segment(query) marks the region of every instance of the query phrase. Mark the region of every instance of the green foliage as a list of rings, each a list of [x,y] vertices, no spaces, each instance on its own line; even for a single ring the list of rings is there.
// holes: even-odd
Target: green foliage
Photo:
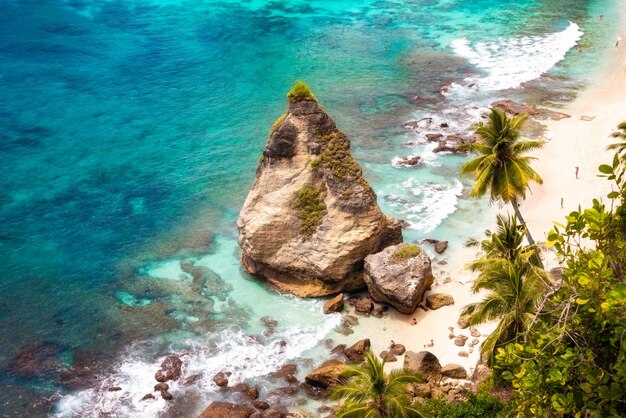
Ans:
[[[317,159],[313,159],[310,161],[311,169],[315,171],[318,170],[319,166],[319,160]]]
[[[541,177],[530,166],[529,162],[535,159],[524,154],[535,149],[542,147],[543,143],[539,141],[521,140],[520,130],[526,119],[525,115],[508,118],[505,112],[492,108],[487,123],[482,122],[477,125],[475,132],[479,139],[476,143],[470,145],[471,149],[480,155],[476,158],[469,161],[460,167],[461,174],[475,174],[476,182],[471,191],[471,196],[482,196],[489,192],[491,200],[496,200],[500,199],[508,203],[520,197],[524,198],[530,181],[542,183]]]
[[[341,181],[344,187],[339,196],[346,200],[352,196],[354,189],[354,185],[359,186],[367,192],[373,193],[369,185],[362,175],[361,167],[352,156],[350,152],[350,143],[347,137],[341,131],[336,131],[327,135],[317,136],[316,139],[322,146],[322,150],[317,161],[318,166],[320,166],[337,180]]]
[[[525,333],[523,343],[509,344],[498,351],[495,371],[511,382],[514,396],[512,402],[517,417],[623,417],[626,410],[626,284],[624,276],[626,269],[626,230],[622,227],[620,210],[624,207],[624,195],[626,184],[623,164],[617,154],[611,165],[603,165],[600,169],[601,175],[615,182],[618,191],[609,195],[610,207],[595,199],[591,208],[571,212],[566,218],[566,225],[557,224],[548,236],[548,245],[554,247],[564,267],[561,280],[555,281],[545,296],[541,309],[533,320],[532,327]]]
[[[285,113],[279,117],[273,124],[270,129],[270,135],[272,135],[279,126],[280,126],[287,116],[287,113]]]
[[[298,218],[301,220],[301,224],[299,232],[304,235],[312,235],[317,229],[327,211],[319,190],[312,186],[303,186],[298,192],[292,204],[292,205],[297,211]]]
[[[394,260],[405,260],[411,258],[416,257],[421,254],[421,249],[414,245],[407,245],[409,244],[401,246],[393,255]]]
[[[336,418],[421,418],[419,411],[410,405],[411,401],[409,394],[409,384],[422,382],[421,377],[415,372],[408,370],[396,369],[387,374],[384,370],[385,360],[380,361],[371,351],[366,351],[365,356],[365,362],[360,365],[351,367],[342,375],[343,383],[335,387],[332,395],[333,399],[344,401],[336,413]]]
[[[297,81],[291,90],[288,94],[288,98],[290,102],[296,102],[308,100],[316,100],[316,99],[309,87],[302,81]]]
[[[464,315],[470,314],[470,324],[475,325],[494,320],[500,320],[495,330],[486,338],[481,347],[481,352],[486,358],[488,364],[492,366],[497,348],[517,340],[522,332],[526,330],[531,322],[539,301],[543,295],[544,283],[547,279],[545,273],[537,264],[538,257],[536,245],[523,245],[523,239],[526,227],[518,224],[515,218],[498,215],[496,232],[485,231],[486,238],[482,241],[470,240],[466,245],[481,248],[483,255],[466,266],[469,270],[479,273],[471,289],[475,293],[486,290],[487,294],[482,301],[467,305],[463,311]]]
[[[465,401],[453,402],[441,399],[429,399],[423,402],[418,408],[424,416],[435,418],[491,418],[500,416],[504,409],[502,402],[496,397],[492,395],[480,393],[476,394],[469,392]]]

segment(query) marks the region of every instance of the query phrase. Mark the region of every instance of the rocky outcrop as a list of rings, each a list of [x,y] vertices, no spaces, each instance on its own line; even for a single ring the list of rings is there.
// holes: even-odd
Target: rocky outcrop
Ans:
[[[312,371],[305,377],[305,381],[310,385],[318,387],[325,388],[332,386],[338,383],[341,375],[348,367],[345,363],[337,360],[329,360],[316,369]]]
[[[533,106],[518,103],[510,99],[504,99],[492,103],[491,107],[499,109],[509,114],[515,115],[526,114],[536,119],[544,120],[548,119],[555,120],[559,120],[570,117],[570,115],[546,109],[537,108]]]
[[[400,222],[383,214],[377,203],[375,194],[363,176],[360,167],[350,154],[350,142],[320,106],[308,88],[299,82],[290,93],[287,111],[272,128],[257,170],[255,180],[242,209],[237,223],[239,230],[239,244],[242,249],[242,265],[246,271],[271,283],[281,291],[305,297],[315,297],[363,287],[362,266],[365,257],[402,241]]]
[[[178,356],[174,355],[170,355],[165,358],[161,364],[161,368],[157,371],[155,375],[155,379],[159,382],[166,382],[170,380],[178,380],[182,373],[182,360]]]
[[[365,259],[365,273],[364,278],[370,294],[375,301],[388,303],[402,313],[413,313],[422,300],[425,292],[434,282],[430,260],[426,253],[418,247],[410,244],[400,244],[391,246],[376,254],[370,255]]]
[[[426,304],[429,309],[435,310],[445,306],[452,305],[455,303],[453,297],[447,294],[439,293],[435,293],[430,295],[426,299]]]
[[[442,368],[438,359],[435,355],[427,351],[422,351],[418,353],[408,351],[405,353],[404,366],[405,371],[406,370],[418,371],[425,380],[437,382],[441,379],[442,373]]]
[[[198,418],[248,418],[254,414],[255,410],[249,407],[245,406],[222,402],[215,401],[210,404],[200,415]]]

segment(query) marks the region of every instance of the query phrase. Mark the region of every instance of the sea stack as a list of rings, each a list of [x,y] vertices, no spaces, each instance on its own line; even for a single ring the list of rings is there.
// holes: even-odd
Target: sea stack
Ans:
[[[363,261],[365,257],[402,241],[401,227],[398,221],[382,213],[376,201],[376,195],[363,176],[361,168],[351,155],[348,137],[337,129],[335,122],[321,107],[308,87],[299,81],[288,95],[288,110],[274,124],[259,163],[254,182],[241,211],[238,222],[239,244],[242,249],[242,265],[248,273],[268,281],[280,291],[303,297],[316,297],[363,288]]]

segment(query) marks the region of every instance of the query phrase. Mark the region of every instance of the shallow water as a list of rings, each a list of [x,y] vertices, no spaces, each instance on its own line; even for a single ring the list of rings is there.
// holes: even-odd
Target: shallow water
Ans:
[[[272,344],[285,338],[288,350],[264,368],[241,369],[240,379],[259,376],[288,359],[311,357],[321,361],[323,339],[331,337],[336,318],[319,316],[320,303],[281,296],[240,272],[234,223],[251,182],[270,125],[285,109],[285,94],[296,79],[307,81],[328,111],[351,139],[354,153],[378,195],[383,211],[411,222],[404,239],[413,240],[428,236],[451,241],[450,252],[490,222],[488,202],[465,199],[470,180],[458,178],[459,156],[433,154],[421,133],[406,132],[401,123],[410,118],[435,117],[433,125],[425,130],[436,132],[440,122],[448,122],[448,132],[465,133],[489,102],[504,95],[533,101],[569,99],[598,73],[615,40],[619,1],[463,1],[444,0],[384,1],[135,1],[52,0],[44,1],[5,1],[0,4],[0,132],[0,251],[2,255],[0,287],[0,383],[12,389],[0,393],[3,415],[44,415],[52,406],[40,398],[68,394],[54,410],[61,417],[83,409],[116,410],[122,416],[153,414],[165,407],[161,401],[139,406],[137,401],[148,389],[159,357],[173,348],[191,352],[188,368],[205,368],[211,357],[202,348],[262,332],[261,316],[280,317],[279,326],[264,346],[246,345],[236,362],[248,357],[273,358]],[[72,366],[95,362],[95,369],[117,368],[124,376],[108,377],[124,387],[123,394],[82,391],[81,377],[63,375]],[[39,373],[16,373],[10,362],[22,351],[54,346],[52,355],[43,354]],[[179,269],[183,258],[214,271],[200,293],[191,291],[191,276]],[[425,163],[416,169],[394,167],[394,157],[421,155]],[[196,411],[214,392],[208,371]],[[578,42],[585,47],[582,54],[571,48]]]

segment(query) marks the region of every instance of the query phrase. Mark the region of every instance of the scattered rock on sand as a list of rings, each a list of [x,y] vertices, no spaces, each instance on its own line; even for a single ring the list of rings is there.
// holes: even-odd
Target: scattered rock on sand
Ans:
[[[457,354],[461,357],[469,357],[469,353],[466,351],[461,351]]]
[[[370,348],[371,344],[369,339],[362,339],[344,350],[344,354],[350,361],[357,362],[361,362],[365,360],[364,353]]]
[[[255,411],[251,408],[246,406],[216,401],[210,404],[200,415],[198,418],[250,418]]]
[[[365,316],[369,316],[373,309],[373,305],[372,301],[368,298],[364,298],[358,297],[354,302],[355,311],[359,314],[361,314]]]
[[[396,362],[397,360],[397,358],[395,354],[386,350],[385,350],[381,352],[379,356],[384,359],[386,356],[386,362]]]
[[[458,346],[464,346],[468,338],[469,337],[462,335],[458,335],[454,340],[454,344]]]
[[[467,371],[463,366],[455,364],[448,364],[442,368],[442,376],[457,379],[467,379]]]
[[[388,247],[379,253],[367,256],[365,260],[365,270],[364,279],[370,294],[375,301],[389,303],[401,313],[413,313],[421,301],[426,290],[432,285],[434,280],[430,260],[425,251],[414,245],[404,243]]]
[[[390,352],[396,355],[403,355],[406,351],[406,349],[404,345],[400,344],[395,344],[393,348],[390,349]]]
[[[477,337],[476,338],[481,336],[481,334],[476,328],[472,328],[470,333],[471,333],[472,338],[473,337]]]
[[[344,295],[345,294],[341,293],[325,302],[323,306],[323,313],[328,314],[342,311],[344,307]]]
[[[469,347],[473,347],[477,345],[478,343],[479,345],[479,340],[476,338],[475,338],[470,342]]]
[[[329,360],[316,369],[310,372],[305,378],[306,382],[311,385],[323,388],[327,388],[336,384],[339,380],[339,378],[348,366],[343,362],[336,360]]]
[[[429,295],[426,299],[426,303],[428,308],[435,310],[445,306],[452,305],[454,304],[454,300],[452,296],[447,294],[441,293],[436,293]]]
[[[344,323],[346,323],[352,326],[358,325],[359,322],[358,317],[351,315],[345,315],[343,319],[344,321]]]
[[[404,369],[416,371],[420,373],[425,380],[438,382],[441,378],[441,366],[437,357],[433,354],[427,351],[422,351],[418,353],[408,351],[405,353],[404,364]]]
[[[458,320],[457,323],[459,326],[459,328],[464,329],[468,328],[470,324],[470,319],[471,315],[467,314],[468,315],[461,315]]]

